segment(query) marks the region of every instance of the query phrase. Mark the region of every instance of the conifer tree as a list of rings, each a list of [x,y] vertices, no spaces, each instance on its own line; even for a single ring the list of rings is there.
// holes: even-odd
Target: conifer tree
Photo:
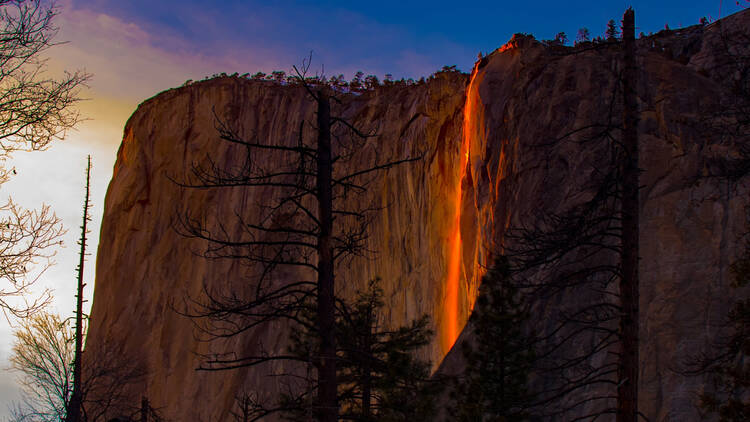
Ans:
[[[559,45],[564,45],[568,42],[567,36],[564,32],[560,32],[558,33],[557,33],[554,39],[554,44]]]
[[[512,281],[509,264],[505,256],[496,258],[493,266],[483,278],[476,304],[469,323],[475,334],[475,344],[464,343],[463,352],[467,362],[467,369],[462,379],[458,380],[453,396],[453,403],[450,412],[454,420],[465,422],[488,421],[522,421],[528,418],[528,409],[532,405],[533,395],[526,384],[535,359],[533,338],[524,334],[523,327],[529,316],[529,308],[523,301],[519,290]]]
[[[584,27],[578,30],[576,38],[576,44],[590,41],[590,32],[588,28]]]
[[[414,354],[429,343],[433,333],[428,327],[430,319],[425,315],[407,325],[390,330],[383,326],[381,311],[384,305],[382,289],[379,285],[379,278],[370,282],[368,290],[359,293],[352,306],[343,306],[337,328],[340,346],[340,377],[342,384],[340,396],[344,416],[349,420],[368,421],[407,421],[428,417],[433,414],[433,400],[435,384],[428,381],[430,364],[416,358]]]
[[[605,33],[605,37],[607,41],[612,41],[617,39],[619,35],[619,31],[616,24],[614,19],[610,19],[607,24],[607,27]]]
[[[337,366],[337,398],[340,408],[338,420],[369,422],[373,421],[400,422],[419,420],[431,420],[435,414],[434,399],[442,388],[438,380],[430,380],[430,363],[416,358],[415,353],[428,344],[433,334],[429,327],[429,318],[425,315],[406,325],[392,329],[385,328],[381,311],[384,305],[382,289],[379,285],[380,279],[375,279],[370,282],[367,290],[359,292],[351,305],[339,301],[336,322]],[[254,421],[274,413],[281,413],[286,420],[302,421],[312,420],[314,401],[317,386],[313,379],[303,379],[300,383],[304,388],[284,394],[278,402],[270,406],[260,401],[252,394],[245,394],[237,397],[237,420]],[[290,354],[310,362],[310,366],[317,366],[315,356],[319,355],[320,341],[316,329],[314,306],[310,306],[301,318],[308,320],[300,326],[307,327],[292,331]]]

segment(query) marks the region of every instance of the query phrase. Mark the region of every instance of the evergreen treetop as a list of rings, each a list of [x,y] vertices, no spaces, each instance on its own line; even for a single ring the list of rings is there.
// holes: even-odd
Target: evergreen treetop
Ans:
[[[620,33],[614,19],[610,19],[607,24],[607,25],[605,33],[605,37],[607,41],[611,41],[615,40],[619,37]]]

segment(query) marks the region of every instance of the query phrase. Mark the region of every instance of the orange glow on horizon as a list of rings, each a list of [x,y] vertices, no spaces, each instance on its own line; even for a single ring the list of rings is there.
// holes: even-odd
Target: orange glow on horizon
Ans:
[[[462,184],[466,174],[466,168],[469,160],[470,138],[473,131],[472,125],[474,114],[473,89],[477,73],[476,68],[472,73],[471,79],[467,91],[464,112],[462,140],[460,153],[459,176],[456,188],[455,204],[455,214],[453,226],[449,239],[449,249],[446,281],[445,286],[445,302],[443,308],[443,317],[444,321],[441,332],[441,344],[443,353],[447,354],[457,339],[460,333],[459,320],[459,285],[461,274],[462,252],[462,242],[460,225],[461,221],[462,195]]]

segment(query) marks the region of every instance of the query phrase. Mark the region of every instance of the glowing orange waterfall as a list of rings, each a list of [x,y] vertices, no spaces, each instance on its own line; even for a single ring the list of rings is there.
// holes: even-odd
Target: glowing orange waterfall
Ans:
[[[449,247],[447,271],[447,276],[445,284],[445,302],[443,308],[443,317],[444,321],[441,328],[441,347],[444,354],[448,352],[458,337],[462,328],[460,324],[459,293],[462,263],[462,244],[460,224],[461,220],[462,198],[462,184],[466,174],[466,170],[469,159],[469,153],[472,135],[478,131],[475,125],[475,108],[479,99],[476,92],[475,81],[477,74],[477,69],[475,65],[467,90],[463,121],[463,131],[459,160],[459,176],[455,191],[455,215],[449,239]]]

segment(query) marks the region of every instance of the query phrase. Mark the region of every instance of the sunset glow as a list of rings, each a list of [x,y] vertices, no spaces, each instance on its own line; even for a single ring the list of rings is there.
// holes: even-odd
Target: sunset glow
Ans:
[[[461,212],[463,191],[462,186],[469,160],[471,137],[476,131],[474,127],[475,111],[475,103],[478,99],[474,86],[477,73],[475,66],[467,91],[464,109],[462,137],[459,168],[459,176],[455,190],[454,206],[455,210],[453,226],[449,239],[449,246],[447,274],[445,285],[444,322],[441,332],[441,346],[443,353],[447,353],[451,348],[460,334],[460,330],[459,293],[462,263]]]

